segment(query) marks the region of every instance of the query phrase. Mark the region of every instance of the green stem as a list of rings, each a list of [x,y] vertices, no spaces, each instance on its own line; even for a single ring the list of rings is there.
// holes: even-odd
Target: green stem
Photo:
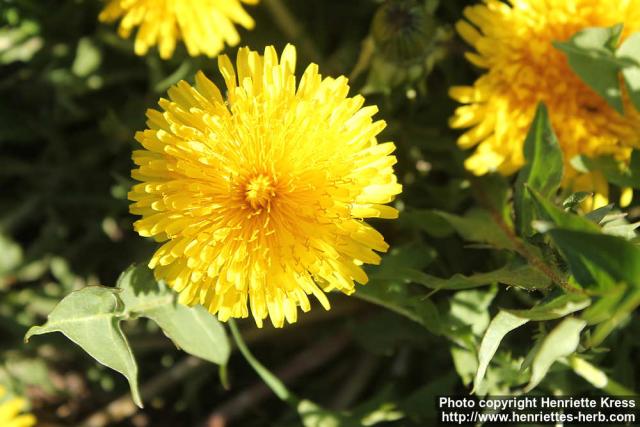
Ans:
[[[242,355],[261,378],[274,393],[283,401],[287,402],[295,407],[299,403],[299,399],[287,389],[287,387],[280,380],[255,358],[246,345],[239,331],[236,323],[234,319],[230,319],[228,323],[235,342]]]

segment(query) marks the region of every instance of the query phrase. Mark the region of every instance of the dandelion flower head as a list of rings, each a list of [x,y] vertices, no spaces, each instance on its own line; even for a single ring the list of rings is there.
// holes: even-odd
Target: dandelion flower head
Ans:
[[[466,160],[466,168],[479,175],[493,171],[508,175],[517,171],[524,163],[522,148],[537,105],[541,100],[548,106],[551,122],[557,135],[567,163],[576,155],[583,154],[588,156],[611,155],[621,160],[628,159],[632,147],[640,144],[640,115],[627,103],[624,116],[618,113],[573,73],[564,54],[553,46],[553,41],[566,41],[578,31],[591,27],[609,27],[621,22],[625,25],[622,40],[632,33],[640,30],[640,0],[603,1],[599,0],[511,0],[507,3],[497,0],[487,0],[464,10],[465,19],[457,23],[458,34],[476,50],[466,55],[470,62],[487,71],[470,86],[451,87],[450,95],[464,105],[457,109],[449,124],[455,128],[471,128],[458,138],[459,146],[466,149],[476,147],[475,152]],[[568,166],[565,178],[575,177],[576,172]]]
[[[138,167],[131,174],[139,182],[130,191],[131,212],[143,216],[134,224],[138,233],[164,242],[149,262],[156,275],[179,293],[182,304],[202,304],[222,320],[252,315],[260,327],[267,316],[276,327],[296,321],[298,306],[304,311],[311,309],[308,295],[314,295],[327,310],[330,306],[325,293],[335,289],[350,295],[354,290],[354,282],[368,282],[361,265],[380,263],[379,253],[389,248],[380,234],[362,218],[395,218],[398,211],[387,205],[401,190],[393,171],[395,146],[392,142],[378,143],[377,136],[386,125],[382,120],[373,121],[376,106],[364,106],[363,96],[348,97],[349,87],[346,77],[322,78],[315,63],[308,66],[298,82],[295,75],[296,49],[288,44],[279,59],[274,47],[267,47],[262,55],[243,47],[238,51],[235,69],[227,56],[219,56],[218,65],[226,84],[226,97],[202,72],[196,75],[194,87],[183,81],[169,90],[169,99],[160,99],[161,111],[148,110],[148,129],[135,136],[145,149],[134,152],[133,159]]]
[[[224,48],[225,44],[235,47],[241,39],[235,25],[250,29],[254,28],[254,22],[241,3],[256,4],[259,0],[110,0],[98,18],[104,22],[114,22],[120,18],[119,35],[124,38],[128,38],[134,29],[138,27],[134,48],[136,55],[145,55],[151,47],[157,45],[162,58],[167,59],[172,56],[178,40],[183,40],[190,56],[205,55],[211,57],[218,55]]]

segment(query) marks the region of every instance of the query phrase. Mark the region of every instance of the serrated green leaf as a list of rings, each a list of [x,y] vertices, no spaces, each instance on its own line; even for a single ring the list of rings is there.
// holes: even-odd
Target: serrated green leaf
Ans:
[[[141,408],[142,404],[138,389],[136,361],[129,345],[120,327],[123,304],[118,295],[117,289],[95,286],[90,286],[71,293],[61,300],[48,317],[47,321],[44,325],[31,327],[24,338],[27,342],[32,336],[55,332],[61,332],[100,363],[124,375],[129,382],[134,402]]]
[[[484,243],[488,244],[500,249],[508,249],[513,250],[516,246],[505,230],[502,229],[495,221],[489,211],[478,208],[472,208],[463,216],[456,215],[445,212],[436,211],[438,215],[445,219],[456,231],[460,236],[469,241]]]
[[[625,40],[616,53],[616,57],[628,60],[631,64],[623,68],[622,72],[629,97],[634,105],[636,109],[640,110],[640,33],[636,33],[631,35]]]
[[[118,288],[122,289],[120,296],[124,304],[124,311],[128,314],[146,317],[157,323],[168,337],[180,348],[188,353],[214,363],[222,365],[227,363],[230,352],[229,342],[223,327],[217,319],[202,306],[188,307],[175,302],[175,293],[163,284],[157,282],[148,268],[143,265],[138,267],[133,266],[126,270],[118,280]]]
[[[565,229],[553,229],[548,232],[556,245],[566,258],[577,281],[584,286],[590,286],[604,283],[608,286],[623,282],[636,287],[640,286],[640,248],[620,237]]]
[[[381,274],[370,275],[371,279],[382,280],[399,280],[409,283],[414,283],[422,285],[431,289],[461,290],[490,285],[496,283],[528,289],[542,289],[548,287],[551,283],[547,276],[546,276],[536,269],[526,264],[520,264],[510,263],[499,269],[493,271],[468,275],[456,274],[448,278],[442,278],[430,275],[414,269],[398,269]]]
[[[527,323],[528,319],[519,317],[505,311],[500,311],[491,321],[482,339],[478,353],[478,368],[475,375],[474,384],[474,390],[478,390],[484,378],[488,365],[498,349],[500,343],[506,334],[515,329]]]
[[[563,174],[563,155],[555,134],[551,126],[547,110],[544,104],[540,103],[537,108],[536,114],[528,133],[524,147],[525,165],[520,172],[516,182],[514,202],[516,221],[516,228],[521,235],[528,236],[532,234],[531,222],[534,218],[530,193],[526,192],[525,187],[536,191],[544,198],[553,197],[560,186]]]
[[[538,351],[534,357],[531,366],[531,378],[528,385],[524,388],[526,393],[533,389],[543,380],[553,363],[559,359],[570,355],[575,352],[580,341],[580,334],[586,325],[584,320],[568,317],[555,327],[543,340]]]
[[[612,47],[621,34],[619,25],[608,28],[587,28],[577,33],[566,42],[555,42],[554,46],[566,54],[571,68],[587,85],[602,97],[615,109],[622,115],[623,107],[622,96],[619,84],[618,73],[628,62],[615,57]]]

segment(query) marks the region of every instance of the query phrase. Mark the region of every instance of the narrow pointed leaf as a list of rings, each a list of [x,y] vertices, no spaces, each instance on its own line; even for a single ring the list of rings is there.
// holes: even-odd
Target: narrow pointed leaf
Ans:
[[[431,275],[415,269],[399,269],[381,274],[370,275],[371,280],[401,280],[407,283],[416,283],[431,289],[463,290],[490,285],[496,283],[528,289],[542,289],[548,287],[551,283],[547,276],[543,274],[538,270],[526,264],[520,264],[510,263],[499,269],[487,272],[468,275],[456,274],[448,278],[442,278]]]
[[[500,311],[491,321],[483,337],[478,354],[478,367],[474,381],[474,391],[480,387],[485,375],[488,365],[498,349],[500,343],[507,333],[527,323],[528,319],[519,317],[505,311]]]
[[[516,218],[516,229],[525,236],[532,235],[531,223],[534,218],[534,211],[532,207],[531,195],[525,190],[525,186],[536,191],[544,198],[550,198],[554,196],[560,185],[563,174],[563,156],[557,139],[551,125],[546,107],[542,103],[538,105],[535,117],[531,126],[524,145],[524,154],[526,163],[518,175],[515,190],[514,203]]]
[[[538,321],[552,320],[561,318],[567,315],[583,309],[589,306],[591,302],[589,298],[581,295],[571,294],[561,294],[561,295],[549,301],[541,303],[528,310],[505,310],[510,313],[521,318]]]

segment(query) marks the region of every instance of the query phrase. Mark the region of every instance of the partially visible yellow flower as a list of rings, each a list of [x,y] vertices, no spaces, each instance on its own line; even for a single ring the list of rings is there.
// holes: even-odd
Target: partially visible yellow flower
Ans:
[[[238,24],[248,29],[253,29],[254,21],[243,8],[242,3],[255,4],[260,0],[108,0],[107,5],[98,18],[104,22],[113,22],[120,19],[119,35],[124,38],[128,38],[135,27],[139,27],[135,41],[135,54],[145,55],[151,46],[158,45],[160,56],[165,59],[171,58],[178,40],[183,39],[190,56],[200,55],[215,56],[223,50],[225,45],[236,46],[241,39],[234,25]]]
[[[2,402],[3,397],[6,393],[5,387],[0,386],[0,426],[5,427],[30,427],[36,425],[36,418],[30,414],[21,414],[26,405],[26,401],[21,398],[11,398]]]
[[[477,175],[495,171],[508,175],[517,171],[523,164],[523,144],[537,105],[540,101],[545,102],[549,110],[551,121],[564,153],[566,164],[566,181],[576,177],[576,172],[568,163],[572,157],[582,153],[588,156],[612,155],[622,160],[629,159],[631,148],[640,144],[640,116],[627,101],[625,117],[619,114],[575,75],[568,64],[565,54],[552,47],[552,41],[565,41],[577,32],[588,27],[602,27],[624,23],[623,39],[640,29],[640,0],[512,0],[507,3],[497,0],[486,0],[482,3],[464,9],[465,19],[457,23],[458,33],[476,50],[465,55],[471,63],[488,70],[471,86],[452,87],[450,91],[452,97],[465,105],[458,108],[449,124],[455,128],[471,128],[458,139],[459,146],[466,149],[476,147],[475,151],[466,162],[466,167]]]
[[[361,265],[380,263],[379,253],[389,248],[381,235],[362,218],[396,218],[397,210],[386,205],[402,190],[394,174],[394,143],[378,143],[376,137],[386,124],[372,119],[378,108],[365,106],[363,96],[350,97],[347,77],[321,78],[316,64],[309,65],[298,82],[295,75],[296,49],[288,44],[279,60],[274,47],[267,47],[263,55],[245,48],[239,49],[235,69],[227,56],[219,56],[218,65],[226,83],[226,100],[217,86],[198,72],[194,87],[183,81],[169,90],[169,99],[160,99],[161,111],[148,110],[148,129],[135,135],[145,150],[134,151],[133,160],[140,167],[132,172],[132,177],[140,182],[130,191],[131,212],[142,216],[134,225],[139,234],[165,242],[156,252],[149,264],[157,276],[180,293],[180,303],[201,304],[224,321],[232,317],[246,317],[251,313],[260,327],[268,315],[276,328],[296,321],[298,305],[304,311],[311,309],[307,295],[313,294],[327,310],[330,305],[324,292],[338,290],[348,294],[354,292],[354,282],[368,282]]]

